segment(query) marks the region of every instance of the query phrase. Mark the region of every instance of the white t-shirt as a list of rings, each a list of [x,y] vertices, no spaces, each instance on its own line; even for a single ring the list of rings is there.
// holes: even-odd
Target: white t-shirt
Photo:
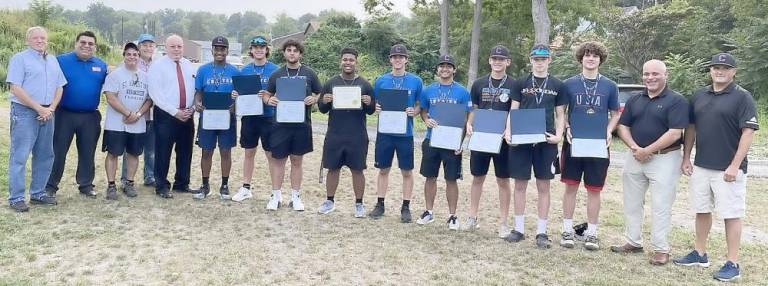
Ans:
[[[140,70],[133,72],[122,66],[107,75],[103,90],[107,92],[117,93],[118,98],[126,109],[137,112],[148,98],[148,87],[147,74]],[[124,131],[130,133],[146,133],[146,117],[142,115],[135,123],[129,124],[123,123],[124,115],[115,110],[112,106],[108,105],[106,113],[105,126],[105,130],[118,131]]]

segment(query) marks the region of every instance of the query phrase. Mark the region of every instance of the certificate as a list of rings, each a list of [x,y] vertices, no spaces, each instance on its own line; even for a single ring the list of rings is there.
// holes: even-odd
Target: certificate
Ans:
[[[461,147],[462,137],[464,130],[460,127],[445,126],[439,125],[437,127],[432,129],[430,141],[430,146],[436,148],[446,149],[453,150],[459,150]]]
[[[332,89],[333,97],[332,106],[333,104],[333,109],[362,109],[362,101],[361,94],[362,92],[360,86],[337,86]]]
[[[241,94],[236,98],[236,116],[242,116],[263,115],[264,109],[262,97],[257,94],[249,94],[245,95]]]
[[[405,134],[407,130],[407,116],[406,112],[402,111],[381,111],[379,115],[378,122],[378,132],[388,134]]]
[[[607,137],[608,116],[605,114],[590,114],[586,112],[579,112],[575,111],[570,114],[569,120],[571,129],[571,133],[573,137],[571,141],[571,157],[577,157],[604,158],[608,158]]]
[[[506,122],[507,112],[495,110],[481,110],[474,110],[473,132],[469,140],[468,148],[473,151],[497,154],[500,152],[503,138],[502,137]]]
[[[228,130],[230,127],[230,110],[225,110],[207,109],[203,111],[202,116],[202,128],[206,130]]]
[[[438,123],[438,127],[432,128],[431,133],[430,146],[432,147],[453,150],[459,150],[461,146],[464,129],[463,129],[466,117],[466,105],[461,104],[441,103],[435,103],[430,110],[430,116]]]
[[[305,105],[303,101],[279,101],[276,110],[276,121],[279,123],[303,123],[305,118]]]
[[[531,144],[545,142],[546,140],[546,125],[545,110],[540,108],[538,109],[515,109],[510,112],[509,121],[510,119],[510,144]]]
[[[608,158],[608,149],[606,139],[594,139],[576,138],[572,138],[571,153],[571,157],[579,157],[602,158]]]

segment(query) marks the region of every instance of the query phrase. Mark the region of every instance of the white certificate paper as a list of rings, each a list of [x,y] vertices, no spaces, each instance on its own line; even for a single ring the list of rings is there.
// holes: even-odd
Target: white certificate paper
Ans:
[[[303,123],[305,118],[305,105],[303,101],[279,101],[276,110],[276,121],[279,123]]]
[[[207,110],[207,109],[203,111],[202,118],[203,116],[202,128],[208,130],[228,130],[230,127],[230,110]]]
[[[333,99],[332,103],[333,105],[333,109],[362,109],[361,100],[361,88],[358,86],[338,86],[333,88]]]
[[[606,141],[606,139],[594,139],[572,138],[571,153],[571,157],[579,157],[602,158],[608,158],[608,151]]]
[[[501,148],[501,144],[503,139],[502,134],[482,132],[474,132],[470,138],[468,147],[471,151],[475,151],[496,154],[500,152]]]
[[[457,127],[446,126],[442,126],[438,125],[437,127],[432,129],[430,141],[430,146],[432,147],[453,150],[460,150],[462,141],[462,136],[464,131],[463,128]]]
[[[405,134],[407,130],[407,113],[403,111],[382,111],[379,113],[378,124],[378,130],[380,133],[391,134]]]
[[[248,94],[244,95],[240,95],[236,97],[236,116],[242,116],[263,115],[264,110],[263,105],[262,97],[257,94]]]
[[[532,144],[546,142],[546,135],[544,134],[512,134],[510,137],[510,143],[515,145],[522,144]]]

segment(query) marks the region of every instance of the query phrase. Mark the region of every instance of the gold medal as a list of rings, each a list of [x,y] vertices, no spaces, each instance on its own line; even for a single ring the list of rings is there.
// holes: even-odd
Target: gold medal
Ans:
[[[594,108],[590,107],[588,109],[587,107],[586,113],[589,114],[594,114],[595,112]]]

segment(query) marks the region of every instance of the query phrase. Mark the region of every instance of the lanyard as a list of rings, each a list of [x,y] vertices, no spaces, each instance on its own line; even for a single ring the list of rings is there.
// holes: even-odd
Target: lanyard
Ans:
[[[299,67],[297,70],[296,74],[293,76],[291,76],[287,65],[286,66],[286,74],[288,78],[293,78],[298,77],[298,76],[300,73],[302,67],[300,64]]]
[[[488,80],[489,93],[492,95],[491,104],[489,110],[492,110],[498,96],[501,95],[501,89],[502,87],[505,83],[508,77],[505,73],[504,77],[501,80],[499,85],[497,86],[499,87],[494,87],[492,83],[493,79],[489,73]]]
[[[531,81],[535,98],[535,100],[538,107],[541,103],[548,83],[549,75],[549,74],[546,76],[541,86],[536,87],[536,77],[531,74]]]

